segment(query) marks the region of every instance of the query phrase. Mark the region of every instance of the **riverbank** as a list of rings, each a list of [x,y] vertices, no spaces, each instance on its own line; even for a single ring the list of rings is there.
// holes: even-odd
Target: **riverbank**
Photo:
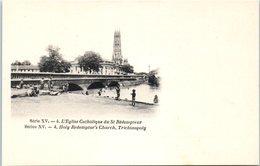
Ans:
[[[25,116],[40,117],[44,116],[53,117],[62,117],[85,116],[83,117],[100,116],[118,114],[130,116],[132,115],[135,116],[141,113],[144,116],[151,116],[157,110],[157,106],[152,105],[148,105],[137,103],[135,107],[131,106],[130,102],[118,101],[103,97],[89,96],[81,94],[69,93],[64,93],[58,96],[50,96],[48,95],[36,97],[24,97],[11,99],[11,106],[12,116],[19,117],[27,117]]]

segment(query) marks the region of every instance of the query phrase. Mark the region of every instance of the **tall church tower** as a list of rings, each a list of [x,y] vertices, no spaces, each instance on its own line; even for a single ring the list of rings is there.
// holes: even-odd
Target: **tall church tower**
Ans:
[[[121,38],[120,31],[115,31],[114,33],[114,37],[113,50],[112,61],[117,64],[122,65],[123,63],[123,58],[121,50]]]

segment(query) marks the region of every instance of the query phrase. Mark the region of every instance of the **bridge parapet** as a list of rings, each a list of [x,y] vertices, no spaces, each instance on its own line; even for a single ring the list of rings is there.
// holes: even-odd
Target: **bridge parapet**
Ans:
[[[74,81],[87,80],[100,81],[113,80],[117,81],[121,81],[130,80],[128,81],[136,80],[136,78],[130,78],[114,77],[107,77],[109,78],[102,77],[104,78],[100,77],[102,78],[93,77],[90,77],[86,78],[53,78],[52,81]],[[25,81],[36,81],[40,82],[42,80],[39,78],[34,79],[28,78],[22,80]],[[10,81],[19,81],[20,83],[21,79],[13,79]],[[49,80],[51,79],[45,79],[45,81]]]
[[[144,76],[136,75],[100,75],[84,74],[80,74],[62,73],[55,73],[41,72],[35,73],[37,72],[25,72],[27,73],[21,72],[11,72],[11,78],[12,80],[17,79],[38,79],[45,78],[43,79],[49,78],[47,79],[51,78],[55,79],[56,78],[78,78],[76,79],[82,78],[86,79],[87,78],[92,78],[90,79],[97,78],[114,78],[118,79],[123,78],[133,78],[138,79],[136,78],[141,78]]]
[[[108,84],[114,81],[115,82],[121,82],[125,84],[129,84],[127,82],[131,83],[132,84],[137,83],[144,82],[144,78],[142,76],[138,75],[94,75],[80,74],[60,73],[28,73],[15,72],[11,73],[11,87],[16,87],[21,81],[22,78],[25,85],[26,84],[30,84],[39,85],[42,78],[44,78],[44,83],[48,83],[51,77],[54,84],[55,85],[60,86],[67,83],[71,83],[79,85],[82,87],[85,87],[95,82],[99,82],[101,83]]]

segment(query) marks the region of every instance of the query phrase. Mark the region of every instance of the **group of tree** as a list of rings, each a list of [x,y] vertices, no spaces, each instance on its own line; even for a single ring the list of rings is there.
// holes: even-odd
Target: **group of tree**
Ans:
[[[60,48],[49,45],[47,49],[48,55],[48,56],[45,55],[40,58],[40,62],[38,64],[39,67],[41,72],[47,72],[64,73],[69,72],[71,65],[68,61],[64,60],[61,53],[59,52]],[[87,51],[83,54],[85,55],[80,56],[77,58],[79,66],[85,71],[87,72],[88,71],[92,72],[93,71],[97,72],[100,70],[101,66],[101,62],[103,61],[101,57],[98,53],[91,51]],[[121,70],[127,73],[134,73],[133,66],[126,64],[121,66]]]
[[[133,73],[134,71],[133,65],[132,67],[130,64],[125,64],[121,66],[121,70],[127,73]]]
[[[27,60],[26,60],[22,62],[21,62],[17,60],[10,65],[31,65],[31,62]]]
[[[45,55],[40,58],[40,62],[38,64],[39,68],[41,72],[49,72],[62,73],[69,72],[71,65],[70,63],[63,59],[62,54],[59,53],[60,48],[49,45],[47,49],[48,55],[48,56]]]
[[[160,77],[158,76],[158,72],[156,71],[152,71],[148,73],[148,84],[155,86],[157,86],[157,88],[160,84]]]
[[[83,56],[79,56],[78,59],[78,63],[80,67],[84,69],[84,71],[94,71],[98,72],[101,66],[100,63],[103,61],[100,55],[99,54],[92,51],[86,51]]]
[[[64,73],[69,72],[71,65],[68,61],[64,60],[61,53],[59,52],[60,50],[60,48],[49,45],[47,49],[48,55],[48,56],[45,55],[40,58],[40,62],[38,64],[39,67],[41,72],[47,72]],[[98,72],[101,65],[100,64],[102,61],[102,59],[100,55],[92,51],[88,51],[82,56],[80,56],[77,58],[80,66],[81,67],[85,70],[83,71],[96,71]]]
[[[80,66],[80,67],[84,69],[84,71],[90,71],[90,72],[94,71],[98,72],[100,70],[101,66],[100,62],[101,63],[103,61],[100,55],[99,54],[92,51],[86,51],[83,56],[79,56],[78,58],[78,62]],[[126,72],[127,73],[133,73],[134,71],[133,66],[132,66],[129,64],[125,64],[120,67],[122,71]]]

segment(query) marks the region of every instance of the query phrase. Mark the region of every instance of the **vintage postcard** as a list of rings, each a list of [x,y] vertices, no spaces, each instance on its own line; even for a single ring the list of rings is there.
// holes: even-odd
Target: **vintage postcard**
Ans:
[[[259,164],[259,133],[258,129],[259,119],[259,2],[254,0],[248,1],[203,1],[137,0],[133,1],[103,0],[7,0],[3,2],[3,107],[2,111],[3,123],[3,165],[140,165],[144,164],[155,165],[169,164],[174,165],[215,164]]]

